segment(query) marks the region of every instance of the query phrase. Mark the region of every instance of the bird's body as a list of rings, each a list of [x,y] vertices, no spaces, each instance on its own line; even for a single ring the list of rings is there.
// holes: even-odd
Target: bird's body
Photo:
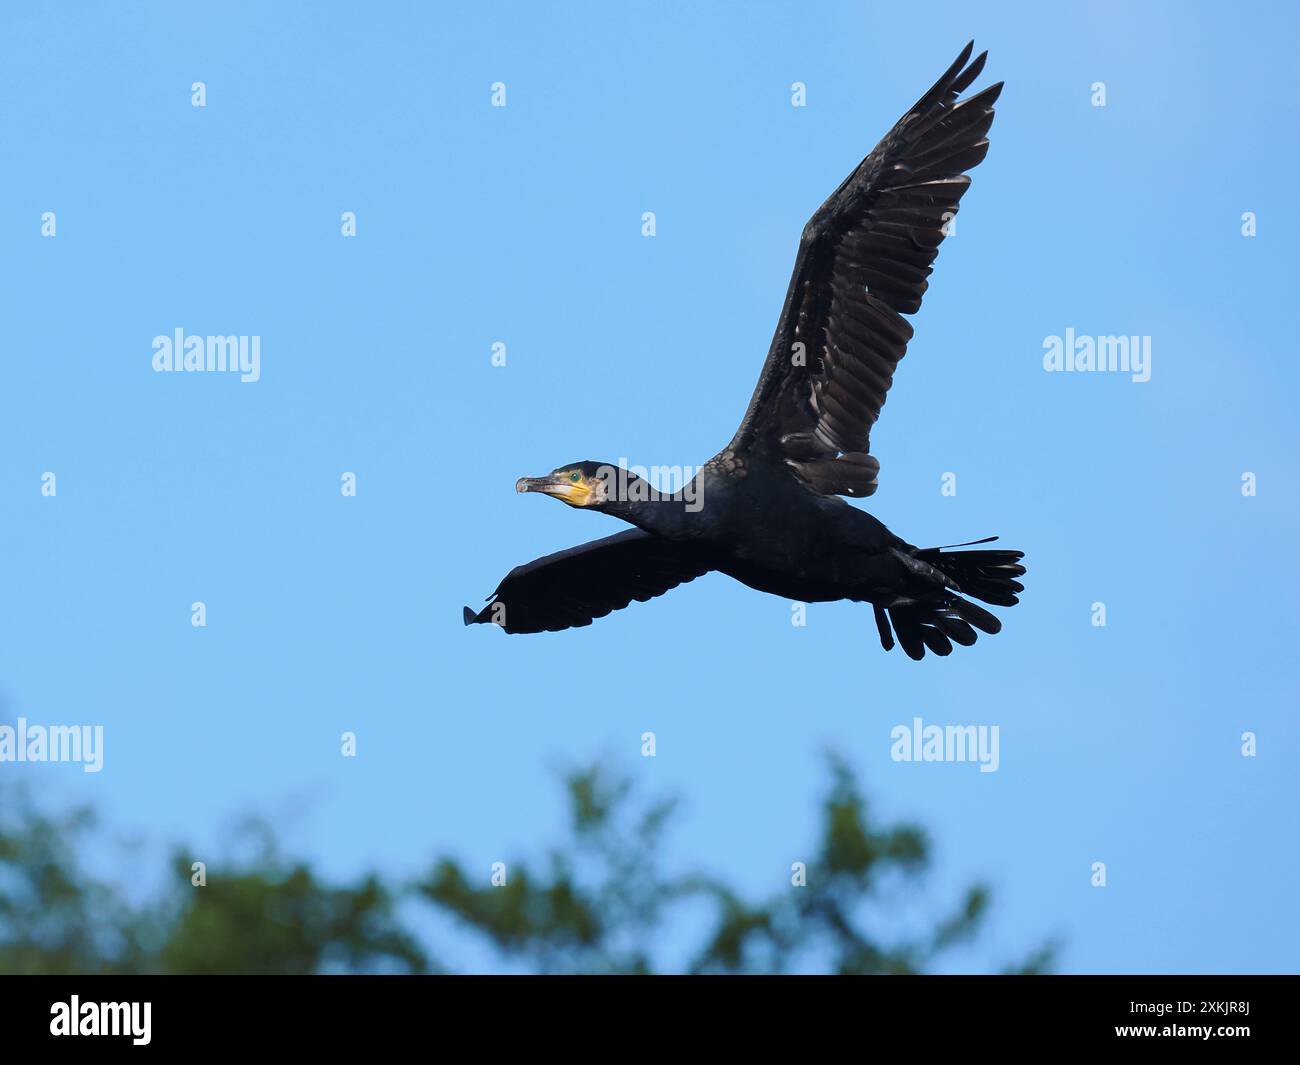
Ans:
[[[827,505],[815,504],[804,523],[783,527],[781,531],[793,535],[774,535],[761,523],[721,548],[717,569],[756,590],[803,602],[824,602],[842,599],[887,601],[904,590],[906,573],[901,563],[887,552],[890,547],[904,544],[875,518],[844,503],[827,501]]]
[[[695,547],[708,555],[713,568],[757,590],[806,602],[832,601],[845,598],[867,599],[872,588],[882,592],[903,577],[903,566],[886,553],[889,547],[908,547],[873,516],[837,498],[810,494],[789,471],[777,470],[774,477],[767,468],[739,471],[717,458],[707,463],[688,488],[646,510],[641,520],[629,519],[651,533]],[[704,504],[694,511],[686,509],[685,498],[700,500]]]
[[[663,495],[624,469],[588,461],[557,469],[545,477],[520,479],[518,490],[552,494],[575,507],[609,513],[638,527],[513,569],[481,612],[465,611],[465,623],[494,622],[510,632],[550,631],[578,626],[715,569],[759,591],[805,602],[848,600],[872,603],[882,645],[889,650],[897,639],[913,659],[975,642],[975,630],[998,632],[999,620],[963,595],[1000,605],[1017,603],[1020,551],[919,549],[892,534],[879,520],[839,498],[874,494],[879,464],[869,453],[869,437],[913,329],[901,315],[918,311],[931,266],[969,181],[963,172],[983,160],[1000,83],[956,105],[957,96],[979,75],[985,55],[969,64],[971,45],[815,213],[805,229],[780,321],[747,413],[732,441],[682,490]]]

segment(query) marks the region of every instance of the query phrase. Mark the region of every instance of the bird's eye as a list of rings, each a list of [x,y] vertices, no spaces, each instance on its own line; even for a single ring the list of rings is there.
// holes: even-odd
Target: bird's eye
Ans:
[[[581,473],[575,470],[570,476],[570,480],[573,482],[578,482],[581,478]]]

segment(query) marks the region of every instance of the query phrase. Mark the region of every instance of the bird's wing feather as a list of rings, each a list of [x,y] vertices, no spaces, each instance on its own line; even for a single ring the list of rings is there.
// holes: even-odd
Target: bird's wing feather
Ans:
[[[711,570],[705,551],[693,545],[673,542],[635,528],[534,560],[512,570],[500,584],[486,606],[476,614],[467,606],[464,611],[465,624],[497,623],[508,633],[529,633],[589,625],[595,619],[627,606],[633,600],[644,602]]]
[[[970,181],[965,172],[983,160],[1001,82],[957,104],[957,98],[982,71],[987,52],[970,62],[973,42],[818,210],[805,228],[781,318],[751,403],[729,450],[755,459],[787,463],[811,490],[822,494],[871,495],[880,465],[869,454],[869,437],[913,330],[902,315],[918,311],[936,253]]]

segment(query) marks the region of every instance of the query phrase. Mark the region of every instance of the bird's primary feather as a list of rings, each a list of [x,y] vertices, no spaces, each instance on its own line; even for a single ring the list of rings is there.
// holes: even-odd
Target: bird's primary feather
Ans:
[[[635,601],[645,602],[703,574],[711,568],[703,551],[691,545],[679,544],[635,528],[540,558],[512,570],[502,581],[485,607],[477,613],[464,607],[464,624],[497,623],[509,633],[528,633],[584,626]]]
[[[957,99],[983,69],[987,52],[968,63],[974,45],[970,43],[934,86],[905,114],[811,218],[804,230],[782,314],[757,386],[730,451],[783,459],[809,489],[820,494],[871,495],[876,489],[879,464],[868,455],[871,432],[914,331],[902,315],[918,312],[938,250],[948,232],[971,179],[964,174],[984,159],[1001,82],[958,104]]]

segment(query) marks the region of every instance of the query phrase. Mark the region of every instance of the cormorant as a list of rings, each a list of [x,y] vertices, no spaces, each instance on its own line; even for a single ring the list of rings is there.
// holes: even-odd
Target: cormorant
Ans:
[[[513,634],[574,628],[716,569],[758,590],[805,603],[845,599],[872,604],[882,646],[892,649],[895,634],[907,656],[943,655],[1001,628],[998,618],[963,596],[1005,607],[1019,602],[1022,551],[918,549],[839,496],[866,497],[876,491],[879,462],[869,454],[869,437],[913,330],[902,315],[918,312],[933,261],[970,180],[965,173],[983,160],[1002,82],[957,102],[984,67],[987,51],[970,62],[973,42],[813,215],[805,227],[782,313],[753,397],[734,439],[682,490],[662,494],[624,468],[588,461],[562,466],[545,476],[518,480],[517,491],[550,494],[571,506],[613,515],[637,527],[513,568],[480,613],[464,608],[465,624],[494,622]]]

